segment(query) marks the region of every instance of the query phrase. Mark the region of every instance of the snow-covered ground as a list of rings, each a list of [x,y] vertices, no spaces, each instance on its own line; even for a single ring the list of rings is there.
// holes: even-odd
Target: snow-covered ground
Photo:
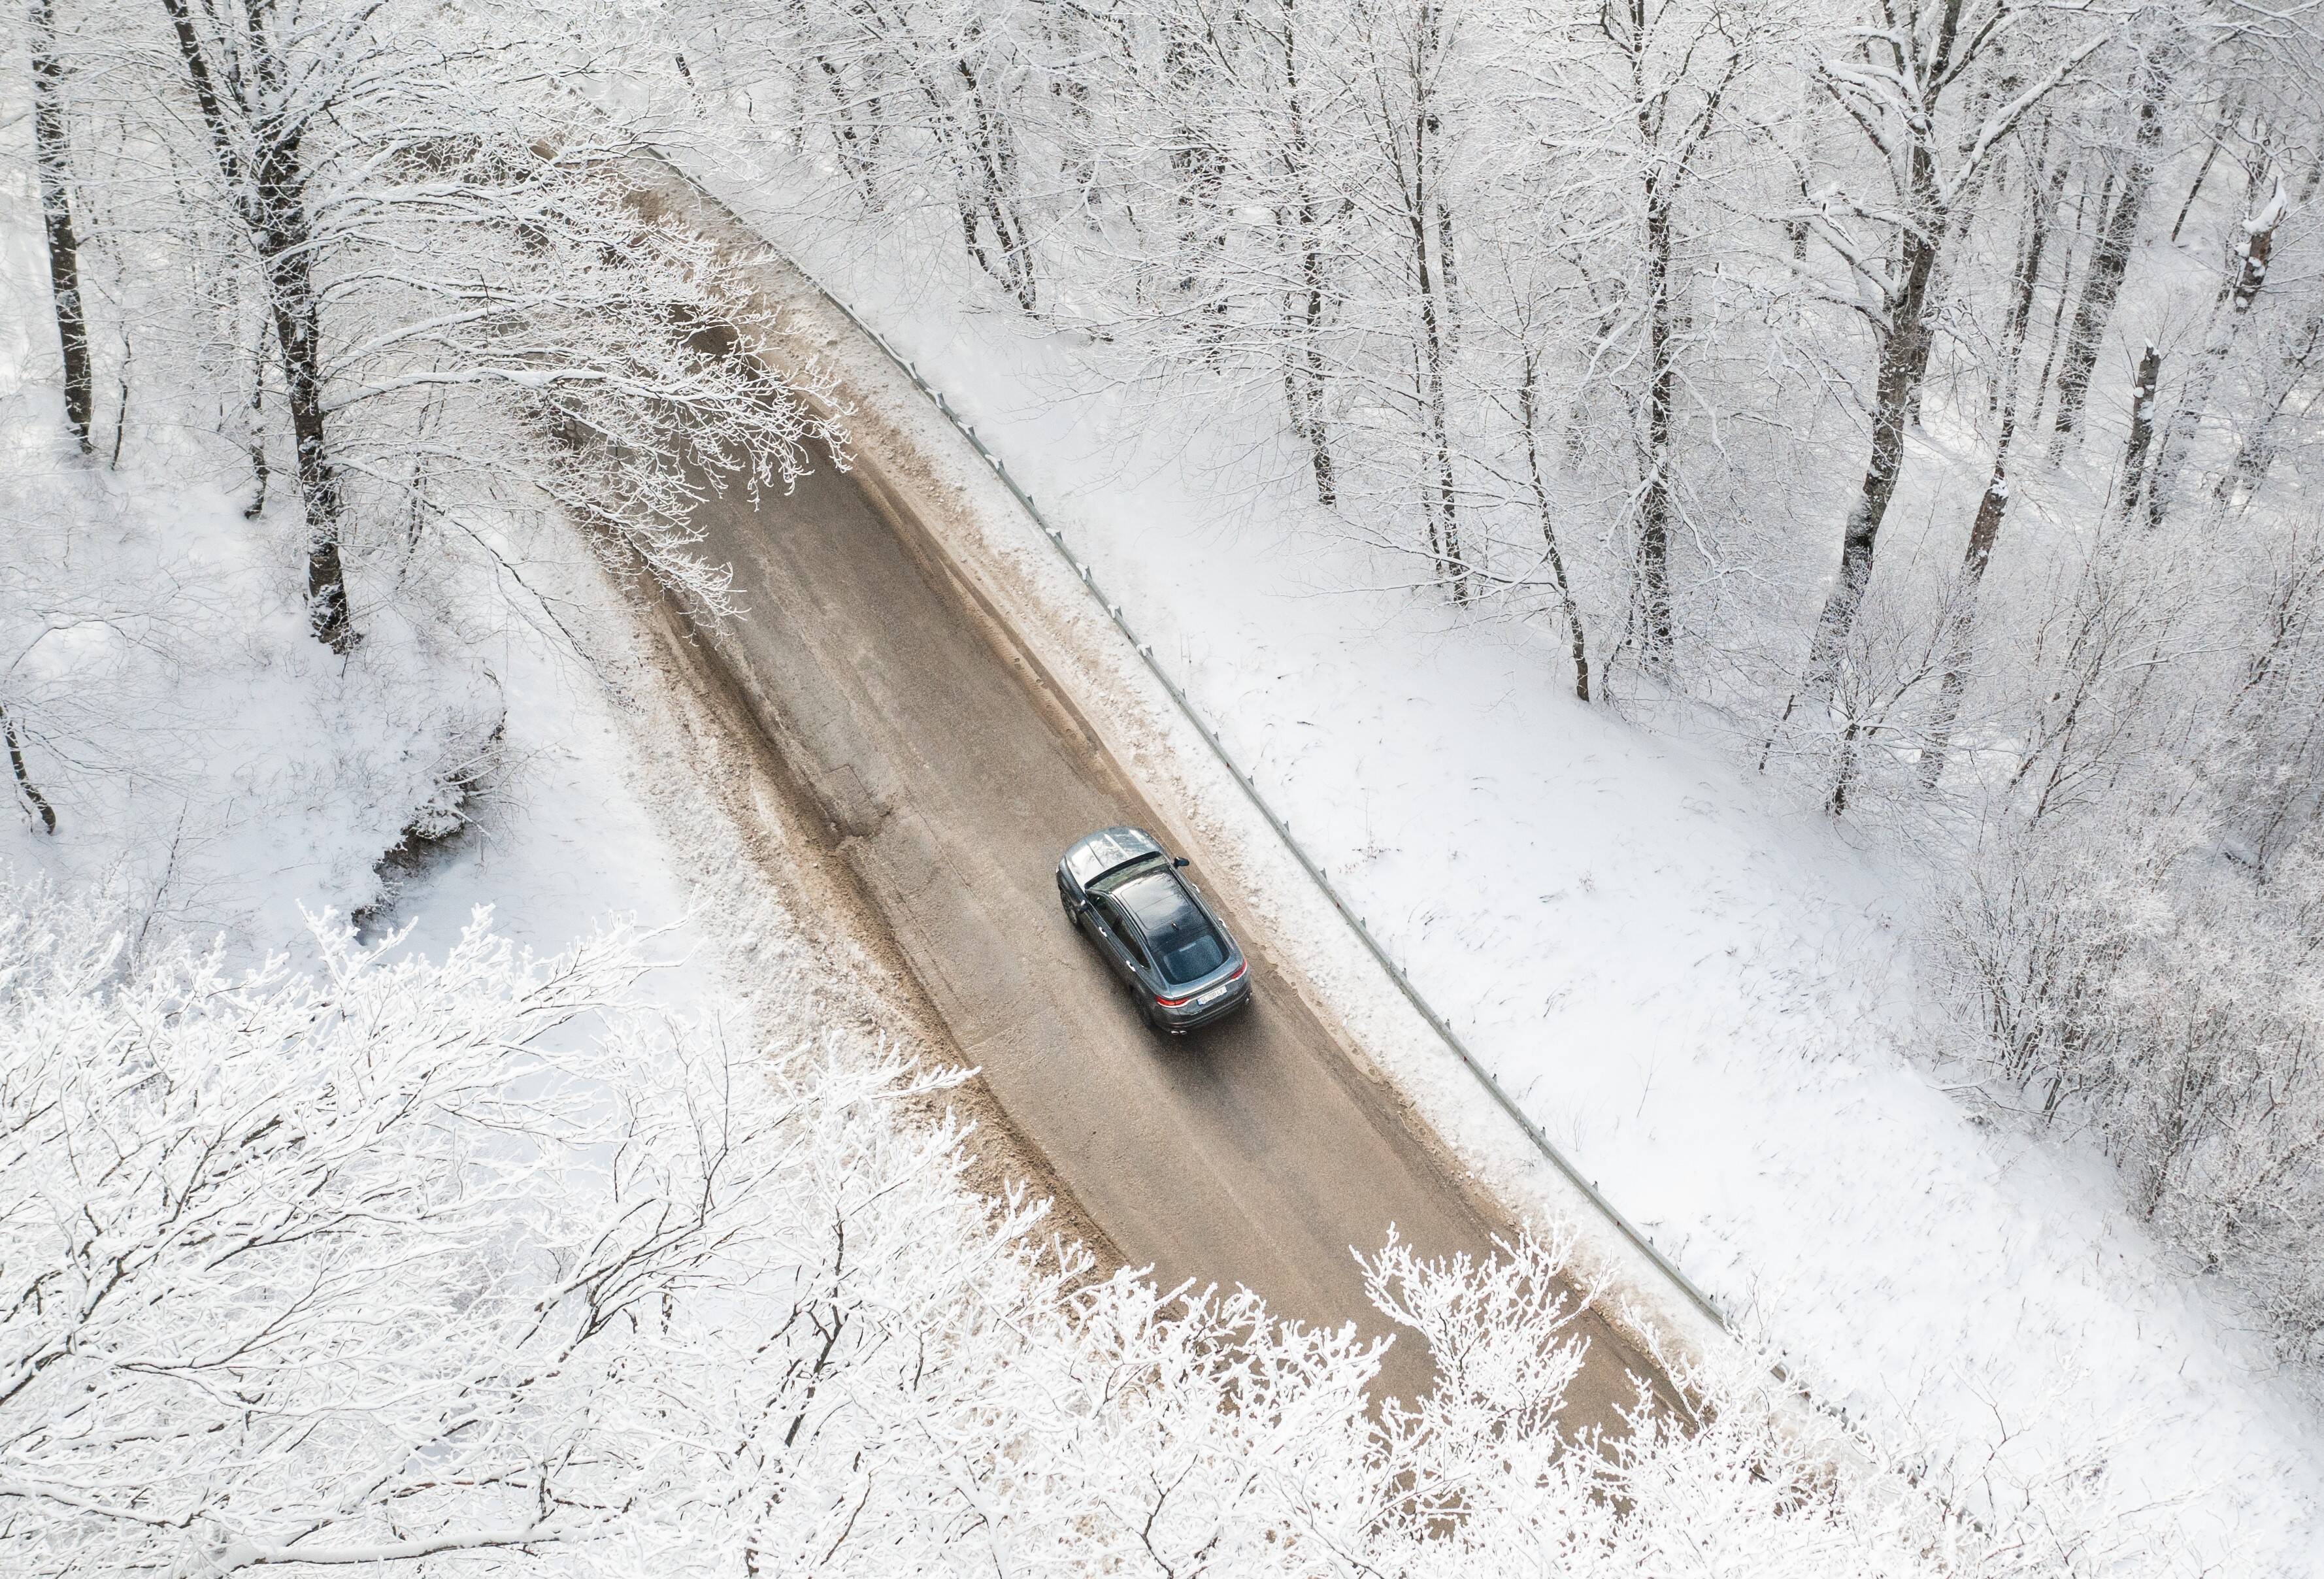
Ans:
[[[1363,591],[1376,568],[1327,533],[1301,497],[1249,485],[1250,434],[1273,430],[1273,414],[1193,408],[1164,413],[1093,378],[1086,344],[1028,337],[1019,322],[898,255],[786,224],[777,233],[941,388],[1036,497],[1416,980],[1551,1135],[1734,1314],[1777,1340],[1825,1400],[1914,1431],[1967,1475],[1990,1454],[2032,1478],[2079,1460],[2107,1463],[2125,1503],[2178,1525],[2221,1573],[2324,1573],[2324,1421],[2230,1300],[2141,1231],[2102,1159],[1983,1124],[1908,1054],[1938,1014],[1911,974],[1900,877],[1728,762],[1579,705],[1564,691],[1543,631],[1459,623],[1397,592]],[[721,194],[764,219],[779,199],[730,178]]]

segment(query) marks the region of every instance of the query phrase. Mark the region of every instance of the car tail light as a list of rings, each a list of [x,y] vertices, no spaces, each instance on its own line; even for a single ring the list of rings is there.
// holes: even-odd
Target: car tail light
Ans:
[[[1169,1008],[1182,1007],[1192,1002],[1197,994],[1189,994],[1175,998],[1157,996],[1153,1000],[1157,1007]],[[1245,973],[1246,965],[1240,963],[1234,971],[1212,989],[1228,984],[1241,978]]]

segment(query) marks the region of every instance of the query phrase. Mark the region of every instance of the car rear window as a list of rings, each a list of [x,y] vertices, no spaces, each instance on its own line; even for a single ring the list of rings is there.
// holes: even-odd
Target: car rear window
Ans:
[[[1193,982],[1218,969],[1225,961],[1227,952],[1216,933],[1196,914],[1183,918],[1164,934],[1151,938],[1161,974],[1171,983]]]

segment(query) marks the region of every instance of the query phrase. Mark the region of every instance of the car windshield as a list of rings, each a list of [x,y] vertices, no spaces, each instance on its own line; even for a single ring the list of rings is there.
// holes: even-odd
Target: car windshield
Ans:
[[[1175,983],[1193,982],[1217,970],[1227,959],[1226,943],[1167,867],[1140,876],[1114,889],[1111,897],[1132,916],[1151,953],[1154,965],[1166,981]]]
[[[1139,878],[1168,868],[1168,858],[1162,854],[1153,853],[1135,859],[1102,875],[1089,883],[1088,891],[1094,893],[1112,893]]]

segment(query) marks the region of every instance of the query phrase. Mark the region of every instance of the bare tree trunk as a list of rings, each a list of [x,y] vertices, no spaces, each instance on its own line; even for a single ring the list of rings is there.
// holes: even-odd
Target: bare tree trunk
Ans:
[[[30,15],[35,158],[39,192],[50,260],[52,308],[61,346],[66,420],[83,455],[92,450],[93,384],[88,336],[69,197],[69,162],[62,96],[63,69],[56,52],[52,0],[31,0]]]
[[[1670,14],[1668,5],[1630,0],[1617,23],[1611,3],[1601,9],[1600,27],[1626,59],[1633,122],[1641,158],[1643,311],[1646,335],[1644,461],[1637,501],[1636,572],[1629,618],[1639,635],[1642,659],[1648,670],[1667,676],[1674,660],[1674,621],[1669,565],[1676,458],[1674,446],[1678,327],[1674,286],[1677,203],[1685,183],[1696,173],[1693,157],[1713,133],[1729,87],[1744,67],[1740,45],[1730,37],[1727,54],[1690,118],[1674,134],[1667,121],[1673,97],[1654,64],[1654,40]],[[1804,221],[1795,230],[1795,256],[1804,255]]]
[[[1941,245],[1927,291],[1932,319],[1949,288],[1949,273],[1981,209],[1979,199],[1986,174],[1981,171],[1954,195],[1953,218]],[[1922,429],[1927,368],[1937,339],[1933,329],[1922,337],[1918,351],[1918,364],[1913,370],[1907,411],[1907,424],[1910,431]]]
[[[2240,442],[2235,463],[2218,483],[2216,494],[2223,503],[2257,490],[2274,458],[2276,425],[2297,392],[2309,379],[2319,350],[2324,348],[2324,309],[2313,309],[2285,344],[2268,382],[2264,410]],[[2324,183],[2324,153],[2319,153],[2301,182],[2297,206],[2307,209]]]
[[[2106,210],[2058,374],[2058,398],[2051,451],[2052,464],[2061,457],[2067,439],[2078,429],[2097,356],[2121,288],[2152,181],[2164,125],[2165,104],[2175,75],[2177,51],[2175,39],[2160,42],[2143,55],[2139,66],[2139,105],[2131,155],[2113,206]]]
[[[1062,63],[1050,89],[1065,106],[1065,126],[1059,136],[1058,162],[1065,189],[1071,191],[1092,234],[1101,233],[1103,194],[1101,187],[1095,120],[1092,108],[1093,94],[1084,42],[1069,13],[1045,14],[1043,32],[1055,58]],[[870,105],[876,129],[881,108],[876,96]]]
[[[1336,503],[1336,485],[1326,414],[1326,385],[1321,340],[1326,298],[1320,217],[1309,172],[1310,143],[1304,90],[1300,76],[1293,0],[1285,0],[1281,40],[1290,134],[1287,153],[1288,171],[1298,197],[1296,208],[1304,320],[1298,353],[1301,366],[1286,374],[1293,399],[1295,428],[1307,443],[1318,502],[1329,507]]]
[[[163,0],[193,91],[209,133],[217,171],[257,254],[285,380],[285,405],[290,418],[307,534],[307,567],[310,626],[317,638],[340,653],[350,651],[357,641],[350,618],[341,549],[345,496],[328,439],[320,327],[320,301],[315,288],[300,133],[274,118],[287,91],[281,58],[272,52],[256,19],[239,42],[248,47],[230,83],[238,95],[253,95],[263,110],[249,119],[263,134],[245,149],[237,140],[186,0]]]
[[[980,41],[973,31],[948,57],[949,66],[913,70],[912,80],[939,126],[936,142],[954,176],[953,206],[961,226],[964,249],[979,268],[1009,293],[1028,315],[1038,310],[1038,280],[1028,232],[1018,203],[1017,155],[1012,131],[1005,116],[995,115],[987,101],[986,88],[967,51]],[[947,85],[956,76],[962,85],[962,100],[949,98]],[[981,239],[986,229],[991,231],[998,260]]]
[[[1441,180],[1435,183],[1433,200],[1438,258],[1444,306],[1445,347],[1448,359],[1458,359],[1462,329],[1462,310],[1452,216]],[[1432,141],[1441,129],[1431,117]]]
[[[1210,118],[1217,81],[1207,62],[1208,51],[1200,35],[1175,18],[1167,23],[1163,66],[1181,120],[1172,126],[1168,162],[1176,180],[1174,202],[1182,215],[1177,239],[1181,267],[1179,292],[1190,299],[1207,288],[1212,295],[1202,309],[1205,321],[1199,333],[1205,358],[1215,367],[1220,357],[1226,304],[1217,279],[1205,279],[1206,270],[1214,267],[1224,240],[1220,201],[1229,157]]]
[[[2146,463],[2154,431],[2155,402],[2159,384],[2161,353],[2151,340],[2145,344],[2135,371],[2130,396],[2130,420],[2119,485],[2117,511],[2126,520],[2135,513],[2146,476]]]
[[[994,114],[987,101],[986,86],[967,54],[954,55],[951,69],[961,80],[973,125],[964,125],[934,82],[923,78],[922,89],[937,115],[958,131],[962,149],[945,149],[963,188],[955,197],[966,248],[981,268],[1004,288],[1028,315],[1038,312],[1038,282],[1028,228],[1017,206],[1017,159],[1013,135],[1006,119]],[[997,266],[977,240],[980,225],[991,229],[1001,257]]]
[[[2063,190],[2068,161],[2049,164],[2047,128],[2028,173],[2024,233],[2013,279],[2013,293],[1995,389],[1999,421],[1993,467],[1969,534],[1955,605],[1946,613],[1945,663],[1934,719],[1918,766],[1923,787],[1932,790],[1941,780],[1969,679],[1972,637],[1978,594],[2004,521],[2010,490],[2009,462],[2017,425],[2022,366],[2053,214]]]
[[[116,372],[116,411],[113,439],[107,466],[109,470],[117,470],[125,436],[126,416],[131,396],[131,370],[134,360],[134,344],[129,338],[125,319],[121,324],[121,355]]]
[[[2011,306],[2005,330],[2003,367],[1997,372],[1989,409],[2015,415],[2019,402],[2019,384],[2042,270],[2046,261],[2052,222],[2061,207],[2069,173],[2068,159],[2051,160],[2049,130],[2046,123],[2026,177],[2027,210],[2023,217],[2024,235],[2014,272]]]
[[[1336,485],[1326,411],[1327,391],[1320,337],[1325,308],[1323,255],[1311,202],[1302,208],[1303,249],[1302,270],[1305,288],[1305,330],[1302,347],[1305,364],[1306,434],[1310,448],[1311,466],[1319,502],[1329,507],[1336,503]]]
[[[285,371],[285,404],[291,421],[300,494],[308,528],[308,584],[310,625],[316,636],[337,651],[346,652],[355,643],[346,597],[341,548],[344,495],[328,442],[320,360],[318,312],[304,252],[277,253],[269,270],[275,329]]]
[[[1519,392],[1519,412],[1525,438],[1528,473],[1543,533],[1545,554],[1567,626],[1577,700],[1591,701],[1591,678],[1584,628],[1562,555],[1556,531],[1555,513],[1540,469],[1536,428],[1538,361],[1530,346],[1524,349]]]
[[[2228,106],[2222,111],[2206,151],[2206,154],[2190,183],[2188,192],[2175,217],[2169,239],[2175,244],[2180,238],[2184,226],[2238,112],[2238,102],[2231,101]]]
[[[17,789],[42,823],[45,832],[53,836],[57,826],[57,817],[51,806],[29,776],[15,721],[0,706],[0,737],[4,737]]]
[[[2218,496],[2225,503],[2257,490],[2275,457],[2275,427],[2298,389],[2309,379],[2319,349],[2324,349],[2324,309],[2310,314],[2286,345],[2273,375],[2265,409],[2241,440],[2236,460],[2218,486]]]
[[[1638,617],[1643,658],[1651,671],[1665,675],[1671,667],[1674,632],[1669,574],[1669,537],[1671,450],[1675,377],[1670,294],[1672,238],[1668,193],[1662,188],[1660,172],[1651,171],[1646,179],[1645,295],[1647,316],[1647,454],[1638,515]]]
[[[867,208],[878,208],[874,169],[862,150],[846,78],[826,51],[818,51],[814,61],[824,76],[835,106],[835,151],[842,171],[856,188]]]
[[[1442,337],[1436,293],[1431,282],[1425,230],[1416,217],[1414,247],[1419,278],[1423,337],[1421,373],[1433,472],[1426,496],[1438,576],[1450,586],[1455,604],[1466,605],[1468,596],[1468,575],[1460,540],[1455,480],[1452,462]]]
[[[1422,319],[1421,375],[1434,476],[1428,502],[1438,575],[1449,583],[1456,605],[1468,603],[1469,575],[1460,537],[1446,390],[1446,327],[1436,272],[1429,256],[1433,219],[1440,247],[1448,233],[1433,175],[1433,135],[1438,126],[1428,75],[1433,56],[1443,47],[1439,0],[1422,0],[1420,40],[1414,61],[1416,96],[1412,176],[1406,204]]]
[[[2149,525],[2159,524],[2172,503],[2178,474],[2195,430],[2204,414],[2233,344],[2265,281],[2276,228],[2287,209],[2287,194],[2278,178],[2267,200],[2243,221],[2229,252],[2227,275],[2214,303],[2202,349],[2189,375],[2167,424],[2156,434],[2151,479],[2144,492]]]
[[[1913,226],[1903,231],[1903,287],[1892,306],[1889,323],[1882,337],[1877,372],[1871,446],[1858,501],[1844,522],[1841,559],[1835,582],[1819,618],[1809,660],[1807,692],[1815,701],[1828,700],[1836,686],[1840,663],[1870,582],[1877,538],[1898,483],[1913,390],[1928,365],[1923,345],[1928,334],[1929,286],[1937,255],[1937,226]],[[1915,164],[1925,164],[1926,156],[1915,152]]]
[[[254,484],[253,501],[244,510],[244,519],[256,519],[264,510],[272,476],[267,452],[264,403],[268,341],[271,332],[269,321],[263,317],[259,328],[259,346],[253,358],[253,386],[247,418],[247,438]]]
[[[1038,277],[1029,233],[1017,204],[1017,156],[1013,133],[1005,118],[995,115],[988,105],[984,84],[964,58],[956,64],[967,86],[970,103],[975,113],[975,135],[973,141],[984,208],[1008,268],[1003,281],[1021,309],[1029,315],[1038,312]]]
[[[1842,661],[1871,580],[1879,531],[1897,487],[1914,400],[1928,366],[1932,284],[1949,218],[1935,201],[1933,160],[1924,143],[1916,142],[1910,156],[1910,188],[1920,212],[1900,232],[1903,289],[1892,300],[1877,365],[1872,441],[1858,499],[1844,523],[1840,565],[1815,628],[1804,690],[1813,702],[1828,705],[1838,690]],[[1851,716],[1844,725],[1827,810],[1835,817],[1845,813],[1851,793],[1862,723]]]
[[[285,405],[291,422],[300,488],[307,525],[308,589],[310,625],[315,636],[337,651],[346,652],[356,643],[346,595],[341,545],[346,502],[327,431],[319,298],[315,287],[299,143],[290,137],[262,146],[256,164],[256,196],[263,216],[258,235],[275,336],[285,374]]]
[[[2029,429],[2039,429],[2053,384],[2052,376],[2064,339],[2065,316],[2074,281],[2075,251],[2070,245],[2061,259],[2056,299],[2046,336],[2043,367],[2034,387],[2034,405],[2026,423]],[[2072,234],[2080,234],[2091,194],[2086,180],[2077,198],[2073,218]],[[2061,161],[2061,192],[2065,163]]]

